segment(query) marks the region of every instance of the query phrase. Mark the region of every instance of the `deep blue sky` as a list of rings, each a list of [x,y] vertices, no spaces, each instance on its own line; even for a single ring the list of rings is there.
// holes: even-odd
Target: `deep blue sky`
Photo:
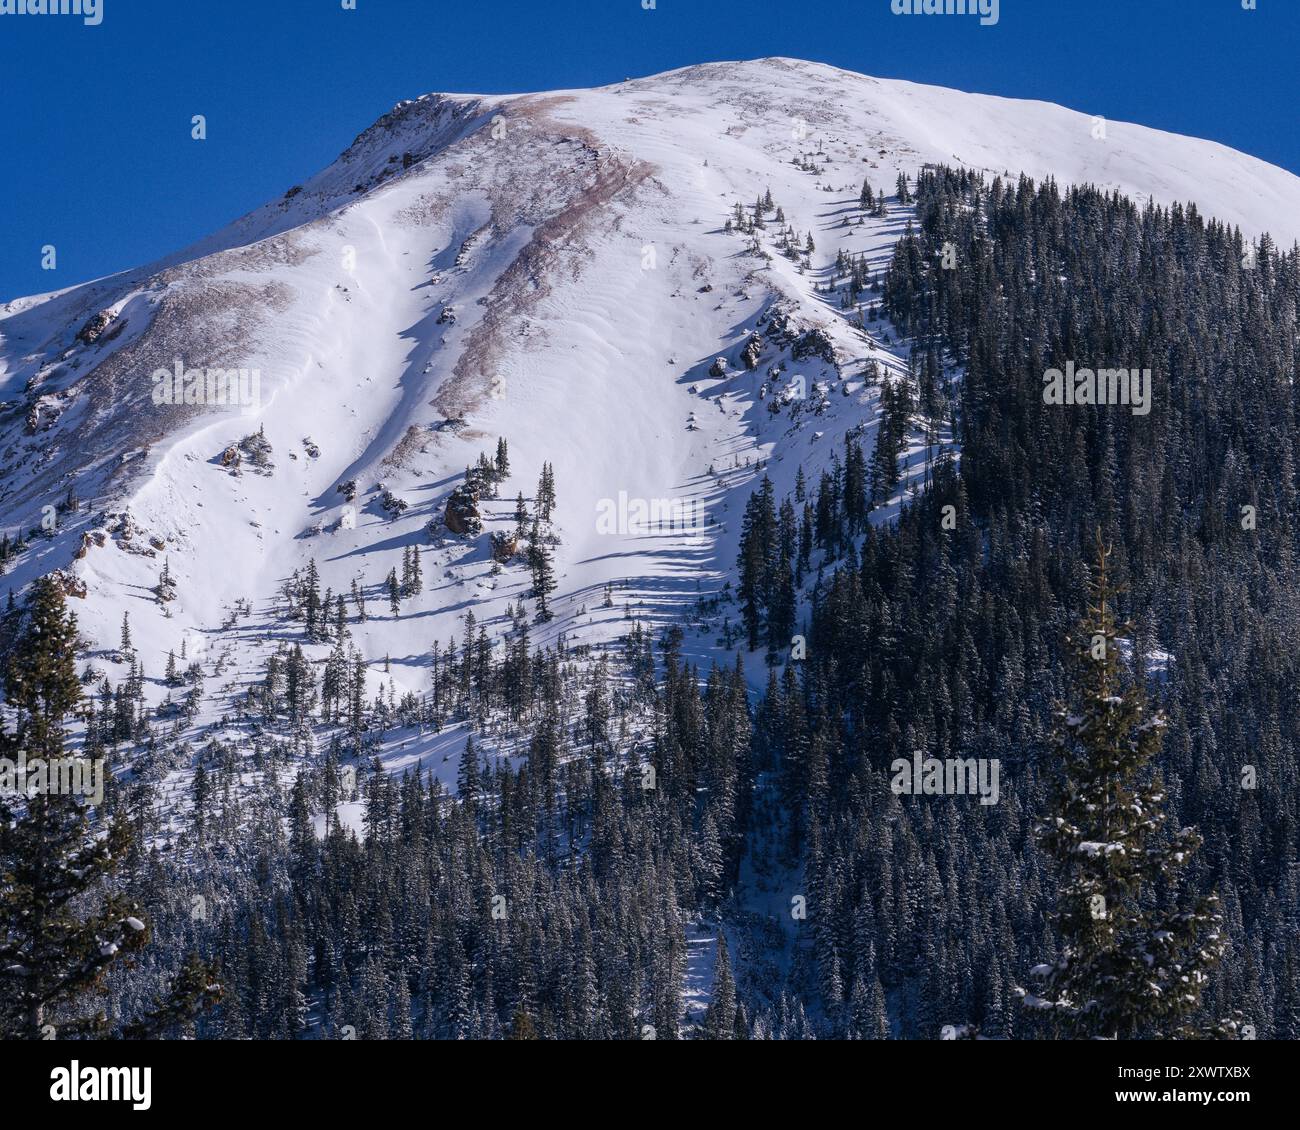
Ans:
[[[702,61],[781,55],[805,57],[868,73],[1009,96],[1050,100],[1087,112],[1217,140],[1300,173],[1300,0],[1258,0],[1258,11],[1243,11],[1240,0],[1002,0],[998,26],[981,28],[972,17],[894,16],[888,0],[663,0],[650,12],[637,0],[359,0],[350,12],[337,0],[103,0],[103,23],[87,28],[77,17],[0,15],[0,141],[6,214],[0,225],[0,300],[68,285],[158,258],[278,195],[334,159],[360,131],[399,100],[432,91],[508,92],[601,84]],[[208,141],[190,140],[191,116],[207,115]],[[40,248],[58,246],[58,271],[41,271]]]

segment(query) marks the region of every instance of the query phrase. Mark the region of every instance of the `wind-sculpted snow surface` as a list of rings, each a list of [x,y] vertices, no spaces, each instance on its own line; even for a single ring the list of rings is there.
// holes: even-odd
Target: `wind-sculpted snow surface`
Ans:
[[[722,627],[695,607],[731,577],[745,496],[766,472],[784,497],[800,468],[812,482],[853,429],[870,445],[879,409],[878,377],[905,370],[906,358],[889,323],[843,308],[826,290],[840,252],[880,272],[913,214],[894,194],[896,177],[932,163],[1096,185],[1164,203],[1187,201],[1254,236],[1266,230],[1286,246],[1300,233],[1296,177],[1224,147],[1062,109],[866,77],[791,59],[703,65],[600,89],[513,96],[437,95],[401,104],[361,135],[333,165],[272,203],[167,260],[68,290],[0,306],[0,527],[37,532],[6,579],[16,587],[63,568],[98,669],[121,677],[111,652],[127,611],[146,673],[158,675],[170,650],[194,659],[229,654],[221,696],[255,678],[280,637],[275,608],[285,579],[314,559],[324,588],[347,594],[355,581],[377,610],[352,630],[378,688],[425,691],[429,643],[456,635],[467,610],[492,630],[532,585],[518,558],[495,566],[488,537],[513,531],[515,494],[531,498],[544,461],[553,464],[557,489],[554,619],[538,626],[537,639],[615,639],[631,614],[654,623],[693,622],[686,655],[714,650]],[[481,534],[467,539],[442,524],[460,475],[506,437],[513,474],[482,507]],[[424,590],[390,616],[382,582],[412,546],[423,549]],[[900,495],[877,515],[886,520],[924,471],[928,450],[916,439],[907,447]],[[727,223],[770,193],[772,208],[752,236]],[[888,201],[881,210],[860,207],[863,180]],[[176,599],[157,599],[165,561]],[[212,372],[244,374],[223,386]]]

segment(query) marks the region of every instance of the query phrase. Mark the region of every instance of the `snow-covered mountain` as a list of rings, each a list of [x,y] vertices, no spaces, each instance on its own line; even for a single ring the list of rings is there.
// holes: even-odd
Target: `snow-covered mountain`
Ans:
[[[231,657],[224,694],[253,676],[279,640],[274,614],[284,580],[314,559],[324,587],[347,594],[354,580],[372,597],[372,616],[352,629],[379,685],[424,691],[429,644],[459,634],[466,610],[492,627],[531,586],[522,564],[494,572],[487,534],[512,530],[515,493],[532,497],[543,462],[553,463],[558,496],[555,618],[534,636],[609,639],[625,631],[625,604],[654,622],[679,620],[732,573],[741,509],[762,464],[784,494],[800,468],[813,479],[851,428],[873,429],[879,393],[862,379],[870,363],[898,372],[906,363],[888,328],[822,292],[840,250],[882,269],[911,212],[893,197],[896,178],[929,162],[1113,188],[1142,200],[1194,202],[1202,212],[1287,245],[1300,236],[1300,178],[1228,148],[1034,102],[978,96],[783,58],[702,65],[604,88],[521,95],[428,95],[393,108],[325,170],[222,231],[159,263],[0,309],[0,529],[48,528],[70,491],[80,500],[27,548],[6,581],[16,588],[52,569],[66,569],[82,631],[108,672],[125,610],[148,675],[159,676],[168,652]],[[499,436],[508,439],[512,476],[485,506],[483,536],[468,541],[441,527],[448,496],[480,453],[494,454]],[[245,370],[241,404],[157,403],[157,370]],[[424,591],[391,617],[382,583],[410,546],[423,548]],[[755,246],[727,220],[770,191],[775,207]],[[863,181],[891,196],[884,215],[866,215],[857,202]],[[712,649],[717,626],[687,639],[688,654]],[[177,598],[163,603],[155,592],[166,560]],[[781,254],[787,226],[811,256]],[[271,450],[263,467],[250,440],[260,431]],[[658,501],[669,522],[637,522]]]

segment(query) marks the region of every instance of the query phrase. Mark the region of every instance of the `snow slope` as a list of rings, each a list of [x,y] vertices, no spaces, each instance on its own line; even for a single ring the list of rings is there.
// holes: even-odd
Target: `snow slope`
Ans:
[[[486,532],[511,528],[515,492],[531,498],[543,460],[553,462],[558,490],[557,618],[534,635],[611,639],[626,630],[624,606],[657,623],[676,621],[725,582],[734,561],[739,515],[763,460],[783,496],[801,465],[813,481],[849,428],[873,429],[877,394],[860,379],[869,359],[896,371],[903,363],[879,322],[867,332],[816,291],[840,248],[883,266],[908,217],[905,207],[858,224],[862,178],[893,195],[895,178],[930,161],[1112,187],[1141,199],[1194,201],[1203,212],[1288,245],[1300,235],[1300,179],[1219,145],[1110,121],[1102,139],[1092,117],[1058,107],[870,78],[810,62],[770,59],[703,65],[599,89],[512,96],[436,95],[401,104],[361,135],[335,163],[285,196],[167,260],[76,288],[0,305],[0,529],[33,529],[74,488],[82,505],[28,550],[8,581],[17,587],[54,568],[68,568],[88,589],[76,608],[100,669],[121,677],[110,657],[126,610],[148,675],[158,678],[170,648],[194,658],[230,656],[224,696],[252,678],[284,633],[273,617],[281,585],[312,558],[335,593],[357,581],[367,591],[370,619],[352,629],[379,686],[426,691],[429,644],[458,635],[467,609],[494,628],[530,585],[518,563],[493,576]],[[473,544],[437,529],[448,495],[469,463],[507,437],[514,474]],[[153,404],[153,371],[181,367],[257,370],[258,402],[240,407]],[[769,191],[797,233],[816,239],[810,272],[775,251],[771,224],[760,256],[723,227],[732,209]],[[705,515],[699,528],[608,529],[597,517],[621,492],[630,500],[675,500]],[[777,309],[797,334],[821,326],[835,353],[794,361],[789,344],[766,335],[753,372],[739,358],[751,332],[768,328]],[[391,617],[381,583],[409,546],[424,547],[425,592]],[[221,452],[260,428],[273,449],[271,473],[223,468]],[[687,654],[708,655],[716,646],[717,622],[688,639]],[[179,596],[164,606],[153,594],[166,558]],[[92,343],[76,336],[101,310],[114,318]],[[382,510],[380,483],[409,506],[395,519]],[[337,486],[356,480],[355,514]],[[725,377],[709,374],[718,356],[729,361]],[[767,410],[775,396],[792,398],[779,414]]]

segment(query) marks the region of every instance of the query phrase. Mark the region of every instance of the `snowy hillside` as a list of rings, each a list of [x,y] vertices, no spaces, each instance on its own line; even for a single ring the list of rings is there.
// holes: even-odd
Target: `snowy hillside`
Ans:
[[[555,467],[555,617],[533,637],[609,640],[626,631],[625,608],[656,624],[682,621],[733,573],[740,513],[762,463],[782,494],[823,467],[853,427],[870,439],[880,395],[863,374],[906,367],[888,326],[823,294],[839,252],[882,269],[911,212],[894,197],[896,177],[932,162],[1114,188],[1140,199],[1195,202],[1202,212],[1289,246],[1300,234],[1298,178],[1220,145],[1110,122],[1060,108],[870,78],[796,60],[708,64],[609,87],[518,96],[430,95],[398,106],[358,138],[333,165],[269,205],[164,262],[0,309],[0,528],[39,532],[5,579],[17,589],[41,574],[64,568],[98,671],[122,677],[112,655],[126,611],[146,674],[156,681],[170,651],[203,661],[229,654],[224,696],[256,676],[279,640],[274,620],[284,582],[315,560],[323,588],[347,595],[355,581],[372,606],[353,634],[376,688],[425,691],[429,645],[459,635],[466,611],[496,631],[531,585],[519,559],[495,572],[487,535],[513,531],[515,494],[531,500],[544,462]],[[512,475],[483,507],[483,534],[467,540],[442,525],[448,498],[465,470],[507,438]],[[247,404],[156,404],[155,371],[244,369]],[[413,546],[422,549],[423,591],[390,615],[384,580]],[[774,207],[754,243],[727,222],[770,192]],[[718,640],[719,623],[687,637],[686,654],[706,655]],[[858,206],[864,178],[888,202],[879,215]],[[164,561],[175,586],[175,600],[158,599]],[[924,473],[919,447],[908,471]]]

